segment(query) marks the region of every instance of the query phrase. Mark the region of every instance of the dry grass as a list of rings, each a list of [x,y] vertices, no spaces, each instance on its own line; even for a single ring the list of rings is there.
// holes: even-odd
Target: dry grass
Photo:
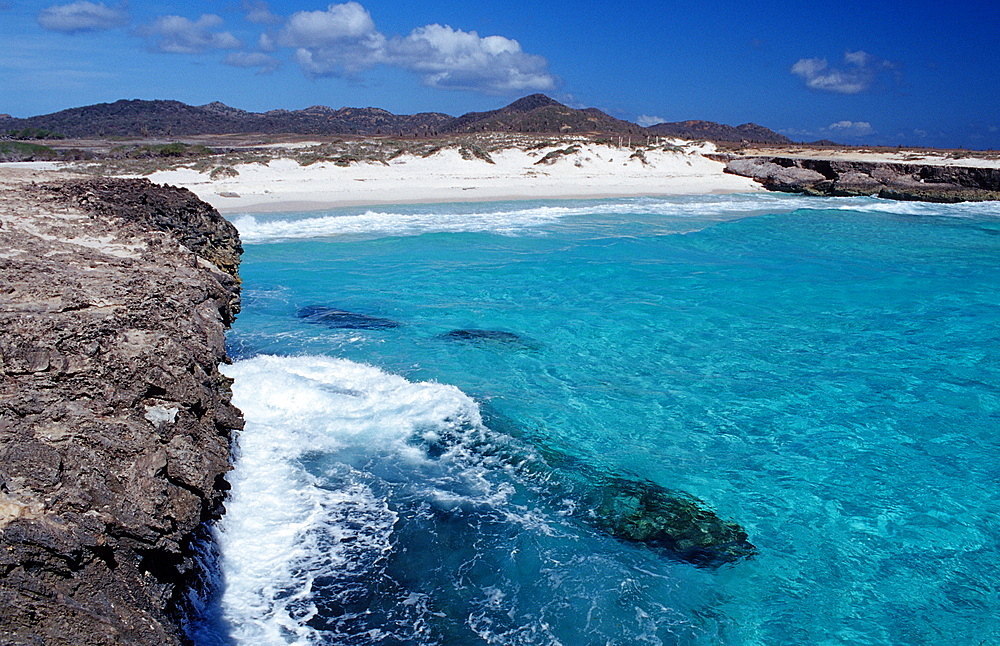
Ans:
[[[266,164],[276,159],[292,159],[304,167],[318,163],[329,163],[339,166],[349,166],[353,164],[388,164],[403,156],[428,157],[444,150],[456,150],[463,160],[494,163],[492,155],[505,149],[516,149],[533,154],[545,153],[539,163],[550,164],[561,156],[577,152],[582,145],[597,143],[616,145],[617,141],[581,136],[544,136],[509,133],[482,133],[478,134],[427,139],[369,138],[363,139],[337,138],[324,142],[259,140],[247,146],[234,146],[232,141],[226,148],[205,146],[203,140],[195,144],[187,144],[187,150],[198,150],[198,154],[175,156],[148,154],[130,154],[131,149],[145,151],[157,148],[138,141],[126,150],[120,145],[90,161],[80,164],[76,170],[93,175],[112,176],[126,175],[147,176],[159,171],[189,168],[207,174],[213,179],[237,176],[240,164]],[[704,142],[692,142],[683,146],[661,141],[657,143],[633,144],[629,149],[634,157],[644,159],[646,152],[657,150],[680,153],[686,152]]]

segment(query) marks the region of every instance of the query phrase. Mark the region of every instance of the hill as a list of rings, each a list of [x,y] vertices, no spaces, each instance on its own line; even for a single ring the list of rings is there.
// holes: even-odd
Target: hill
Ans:
[[[318,105],[300,110],[274,110],[260,113],[246,111],[216,102],[197,107],[170,100],[123,100],[64,110],[50,114],[20,119],[0,114],[0,133],[32,129],[77,138],[137,137],[165,138],[200,135],[245,134],[351,135],[356,136],[431,136],[490,132],[539,134],[656,135],[726,142],[791,143],[789,139],[754,123],[734,127],[707,121],[691,121],[658,124],[649,128],[615,118],[596,108],[575,109],[542,94],[532,94],[497,110],[467,113],[456,118],[442,113],[422,113],[411,115],[397,115],[379,108],[334,108]]]
[[[347,108],[335,109],[324,106],[315,106],[297,111],[277,110],[260,113],[249,112],[215,102],[202,106],[191,106],[177,101],[161,100],[120,100],[116,102],[92,105],[24,119],[0,118],[0,131],[40,128],[76,138],[121,136],[162,137],[213,134],[314,134],[319,135],[434,134],[442,125],[454,120],[451,116],[439,113],[425,113],[414,115],[398,115],[376,108]]]
[[[646,131],[659,135],[687,139],[701,139],[719,142],[743,142],[773,144],[787,144],[794,143],[789,138],[765,127],[750,123],[734,127],[709,121],[689,120],[690,121],[661,123],[647,127]]]
[[[518,100],[500,109],[486,112],[472,112],[458,117],[444,127],[443,132],[458,133],[489,132],[546,133],[557,134],[646,134],[643,128],[633,123],[617,119],[595,108],[579,109],[571,108],[542,94],[534,94]]]

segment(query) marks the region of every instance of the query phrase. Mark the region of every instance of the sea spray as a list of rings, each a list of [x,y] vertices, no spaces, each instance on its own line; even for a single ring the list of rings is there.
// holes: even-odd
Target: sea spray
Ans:
[[[514,570],[500,575],[481,564],[497,558],[495,542],[516,544],[533,535],[551,544],[529,559],[552,558],[551,551],[578,545],[589,524],[608,525],[588,512],[587,475],[566,479],[567,469],[548,471],[544,459],[534,449],[484,426],[477,403],[456,388],[431,382],[412,382],[370,366],[335,358],[258,356],[227,367],[227,374],[234,378],[234,401],[244,412],[248,425],[240,437],[227,514],[217,527],[224,590],[217,604],[217,616],[204,620],[198,642],[205,646],[221,639],[220,632],[243,644],[312,644],[334,637],[345,642],[385,639],[421,643],[454,643],[471,635],[515,634],[527,628],[544,632],[542,615],[498,623],[495,613],[500,608],[558,604],[563,593],[558,588],[517,597],[521,586],[538,587],[540,582]],[[592,609],[595,625],[614,620],[600,609]],[[571,580],[582,578],[580,563],[560,575]],[[444,581],[420,578],[428,569],[438,570]],[[599,480],[594,500],[608,497]],[[574,633],[569,624],[556,632],[565,636]],[[604,578],[615,571],[604,564]],[[448,580],[462,584],[451,591]]]

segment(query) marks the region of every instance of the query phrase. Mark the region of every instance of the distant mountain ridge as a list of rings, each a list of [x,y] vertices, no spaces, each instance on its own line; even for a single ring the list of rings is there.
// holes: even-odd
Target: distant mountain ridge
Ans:
[[[708,121],[690,120],[681,122],[667,122],[648,126],[647,130],[657,135],[687,139],[701,139],[724,142],[743,142],[771,144],[789,144],[794,142],[787,137],[757,124],[747,123],[735,127]]]
[[[766,128],[751,123],[736,127],[704,121],[665,123],[646,128],[615,118],[596,108],[576,109],[565,105],[543,94],[532,94],[497,110],[468,113],[458,117],[433,112],[399,116],[379,108],[334,108],[318,105],[299,110],[275,110],[259,113],[234,108],[217,101],[201,106],[194,106],[171,100],[124,100],[75,108],[23,119],[0,115],[0,132],[30,128],[42,129],[75,138],[102,137],[167,137],[232,134],[259,134],[428,136],[490,132],[650,136],[655,135],[719,141],[746,141],[768,143],[791,143],[788,139]]]

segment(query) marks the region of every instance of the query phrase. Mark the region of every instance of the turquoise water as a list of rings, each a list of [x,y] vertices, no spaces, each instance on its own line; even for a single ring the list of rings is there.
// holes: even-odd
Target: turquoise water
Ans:
[[[279,644],[988,644],[1000,641],[1000,210],[996,205],[936,205],[882,202],[867,198],[817,199],[767,194],[600,201],[434,205],[233,218],[244,237],[244,310],[229,338],[236,402],[246,413],[228,515],[218,529],[224,587],[200,632],[200,643]],[[585,491],[597,473],[621,475],[685,494],[747,532],[757,554],[720,567],[699,567],[644,545],[615,539],[595,524]],[[295,316],[301,308],[320,305],[398,322],[385,329],[342,329]],[[455,339],[444,335],[458,328],[506,332],[500,339]]]

